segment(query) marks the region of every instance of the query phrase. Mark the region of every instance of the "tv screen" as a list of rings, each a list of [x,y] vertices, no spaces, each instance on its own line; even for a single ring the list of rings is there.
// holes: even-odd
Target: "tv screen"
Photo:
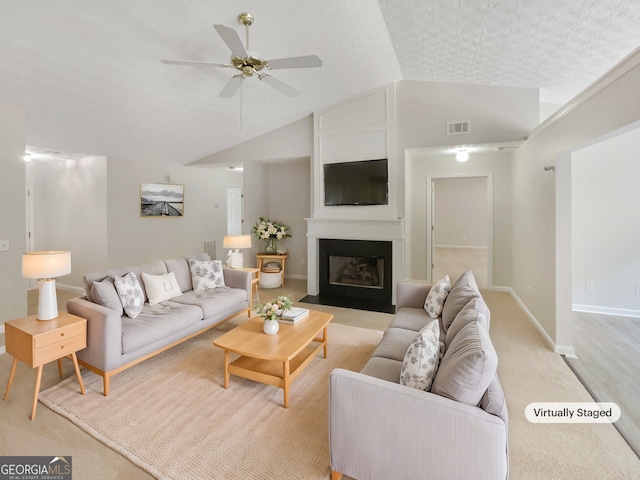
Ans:
[[[324,164],[324,197],[326,206],[381,205],[388,205],[388,163],[387,159],[371,160]]]

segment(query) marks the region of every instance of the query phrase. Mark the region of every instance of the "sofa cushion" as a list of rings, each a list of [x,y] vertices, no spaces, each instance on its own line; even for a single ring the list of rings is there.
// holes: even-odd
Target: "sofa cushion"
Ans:
[[[93,302],[94,300],[91,294],[91,288],[94,281],[101,281],[108,277],[114,279],[117,277],[123,276],[131,272],[135,273],[139,277],[142,271],[143,272],[156,275],[168,272],[164,261],[160,260],[155,262],[147,264],[116,268],[98,272],[87,273],[84,278],[85,290],[88,300]],[[144,292],[144,286],[142,285],[143,294]]]
[[[466,324],[479,321],[488,333],[489,330],[490,316],[489,310],[482,297],[477,297],[472,299],[465,305],[452,322],[446,334],[446,338],[445,343],[447,349],[456,335]]]
[[[478,406],[484,394],[496,373],[498,360],[497,356],[488,334],[482,325],[478,322],[472,322],[463,327],[453,339],[442,360],[432,386],[432,392],[472,406]]]
[[[122,347],[123,355],[132,352],[166,338],[177,332],[181,331],[202,320],[202,309],[192,306],[179,304],[168,301],[153,305],[146,304],[138,316],[134,319],[122,316]]]
[[[245,290],[233,288],[218,288],[199,291],[189,291],[180,296],[173,298],[172,302],[188,305],[192,305],[200,307],[204,319],[208,319],[215,316],[220,316],[222,313],[225,318],[236,311],[239,303],[247,300],[247,293]]]
[[[188,263],[189,259],[200,260],[205,261],[210,259],[209,255],[205,253],[201,253],[175,259],[164,260],[168,272],[173,272],[175,275],[181,291],[185,292],[193,289],[191,271]]]
[[[468,302],[473,298],[481,296],[474,278],[472,271],[469,270],[460,276],[453,285],[446,299],[442,313],[442,325],[446,333],[449,327],[457,315]]]
[[[383,335],[382,339],[378,345],[372,356],[377,357],[383,357],[403,362],[406,353],[409,346],[416,336],[416,332],[412,330],[407,330],[399,328],[387,328]],[[396,383],[399,381],[396,378]]]
[[[451,288],[450,280],[448,274],[446,276],[433,285],[428,293],[424,303],[424,308],[430,317],[434,319],[438,318],[442,312],[446,298]]]
[[[222,262],[219,260],[201,261],[199,260],[189,259],[189,264],[191,272],[193,287],[193,291],[199,291],[221,287],[225,287]]]
[[[439,361],[441,346],[441,342],[439,342],[439,325],[437,321],[432,321],[419,331],[408,348],[403,361],[399,383],[410,387],[422,390],[429,390],[436,373]]]
[[[400,378],[400,373],[403,362],[396,360],[380,357],[371,357],[361,371],[361,373],[390,382],[398,383]]]
[[[144,303],[144,293],[135,273],[131,272],[121,277],[117,277],[114,279],[115,287],[117,291],[125,313],[132,319],[137,317],[142,310]]]
[[[174,273],[170,272],[165,274],[157,275],[152,275],[142,272],[141,276],[145,286],[149,302],[151,305],[166,301],[182,294]]]
[[[502,388],[496,373],[493,378],[483,396],[480,403],[480,407],[487,412],[499,417],[506,423],[508,422],[506,402]]]
[[[95,303],[99,304],[105,307],[117,311],[119,316],[123,315],[123,307],[115,287],[114,282],[111,278],[107,278],[99,282],[93,282],[91,289],[91,293]]]
[[[397,310],[389,326],[389,327],[402,328],[407,330],[411,330],[418,333],[424,326],[433,321],[425,312],[424,308],[414,308],[404,307]]]

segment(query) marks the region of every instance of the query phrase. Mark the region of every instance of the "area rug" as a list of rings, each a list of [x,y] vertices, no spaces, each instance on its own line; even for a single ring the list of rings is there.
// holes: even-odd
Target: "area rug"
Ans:
[[[109,397],[102,396],[102,378],[83,368],[82,375],[87,395],[81,396],[74,376],[40,393],[41,402],[158,479],[326,479],[330,474],[327,423],[329,374],[335,367],[360,370],[381,338],[383,332],[336,324],[329,324],[329,351],[327,360],[319,354],[291,385],[289,409],[283,408],[283,389],[231,376],[229,389],[223,387],[223,352],[212,345],[213,340],[236,325],[233,320],[112,377]]]

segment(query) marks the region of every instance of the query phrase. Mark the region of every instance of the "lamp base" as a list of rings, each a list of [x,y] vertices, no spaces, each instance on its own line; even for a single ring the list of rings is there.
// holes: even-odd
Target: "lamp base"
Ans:
[[[55,279],[38,280],[39,292],[38,310],[37,319],[40,320],[51,320],[58,317],[57,299],[56,294]]]
[[[239,251],[235,251],[237,252],[230,252],[229,255],[229,266],[232,268],[238,269],[239,268],[243,268],[243,253]]]

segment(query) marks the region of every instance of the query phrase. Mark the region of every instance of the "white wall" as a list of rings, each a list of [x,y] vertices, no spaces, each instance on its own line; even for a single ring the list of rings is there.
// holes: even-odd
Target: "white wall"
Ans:
[[[2,172],[0,176],[0,201],[3,209],[0,218],[0,239],[9,240],[10,246],[9,251],[0,251],[0,326],[4,328],[4,322],[26,315],[27,307],[26,293],[28,282],[22,278],[21,263],[22,255],[26,250],[26,217],[25,184],[26,178],[23,158],[25,151],[25,110],[0,104],[0,165]]]
[[[435,187],[434,218],[436,227],[434,233],[434,240],[435,246],[465,246],[488,247],[489,209],[487,199],[487,177],[454,177],[452,178],[434,178]]]
[[[412,216],[407,219],[407,227],[412,233],[408,240],[410,260],[408,264],[407,278],[428,280],[429,276],[429,263],[430,237],[427,224],[428,213],[427,184],[428,176],[483,175],[491,175],[493,179],[493,236],[492,283],[496,286],[509,286],[511,282],[512,259],[511,242],[511,228],[512,224],[511,209],[511,152],[498,152],[473,154],[469,161],[462,163],[456,161],[454,155],[430,155],[426,153],[421,154],[417,151],[411,151],[406,161],[410,163],[411,176],[406,179],[407,198],[411,205]],[[465,206],[458,203],[457,208],[462,210]]]
[[[211,240],[217,240],[217,258],[225,260],[228,253],[221,247],[227,228],[226,186],[231,185],[241,185],[242,177],[226,169],[220,168],[194,167],[171,164],[148,163],[110,157],[107,161],[107,178],[108,204],[107,208],[108,250],[106,267],[124,266],[167,258],[173,258],[203,251],[203,242]],[[184,217],[140,217],[140,183],[171,183],[184,185]]]
[[[640,177],[640,165],[638,161],[640,149],[640,127],[572,153],[572,194],[573,216],[572,229],[573,249],[573,309],[614,313],[634,313],[640,317],[640,296],[635,291],[636,285],[640,285],[640,188],[638,184]],[[586,282],[592,282],[593,290],[586,290]]]
[[[62,160],[44,162],[33,160],[27,164],[27,177],[32,183],[32,191],[34,215],[34,241],[36,250],[58,249],[71,251],[72,269],[71,274],[57,279],[58,286],[82,286],[84,273],[98,270],[106,264],[107,252],[107,163],[105,157],[89,157],[81,160],[76,159]]]
[[[557,351],[571,350],[571,281],[556,284],[556,278],[571,278],[571,255],[557,256],[557,252],[571,251],[571,237],[561,227],[556,230],[556,213],[559,225],[571,225],[571,205],[563,196],[556,212],[556,188],[562,192],[571,189],[571,175],[565,175],[565,162],[559,162],[567,152],[581,148],[594,140],[640,120],[640,88],[640,52],[636,52],[580,95],[532,133],[528,140],[515,152],[513,163],[513,290],[523,305],[539,325],[541,332]],[[545,165],[557,165],[559,175],[544,170]],[[555,180],[564,182],[556,187]],[[637,171],[628,173],[637,175]]]

